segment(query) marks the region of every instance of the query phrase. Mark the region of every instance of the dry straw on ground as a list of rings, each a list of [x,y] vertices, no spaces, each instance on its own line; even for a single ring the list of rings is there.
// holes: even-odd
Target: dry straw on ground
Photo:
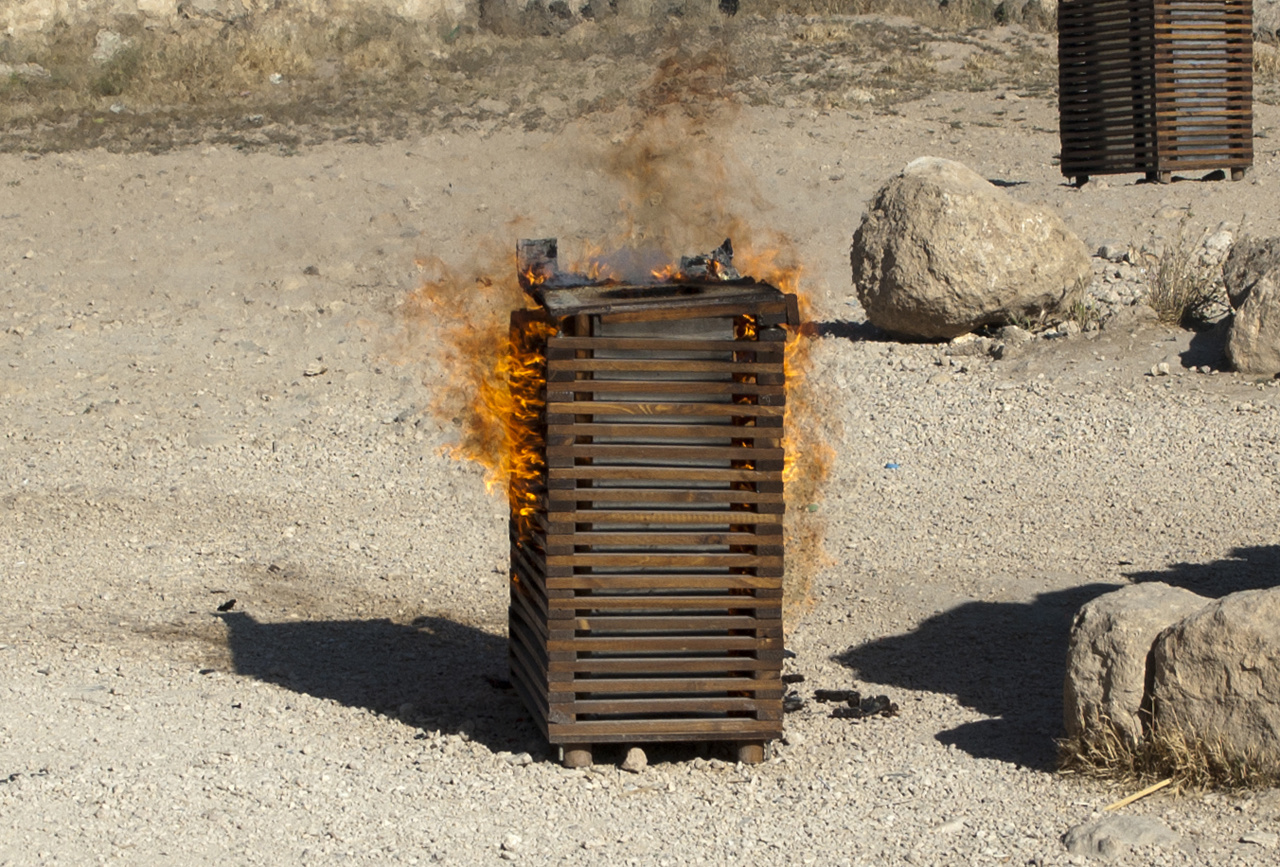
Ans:
[[[1177,790],[1264,788],[1280,784],[1280,762],[1276,757],[1242,754],[1220,737],[1202,738],[1190,735],[1180,729],[1168,727],[1155,730],[1136,745],[1105,718],[1082,736],[1059,740],[1058,767],[1065,774],[1113,781],[1121,785],[1146,784],[1170,778]]]

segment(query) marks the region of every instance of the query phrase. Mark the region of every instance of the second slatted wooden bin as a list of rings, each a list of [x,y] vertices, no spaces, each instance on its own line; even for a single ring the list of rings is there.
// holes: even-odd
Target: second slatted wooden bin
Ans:
[[[1222,169],[1238,180],[1252,163],[1252,8],[1250,0],[1062,0],[1058,8],[1061,172],[1081,185],[1090,175],[1143,172],[1150,178],[1169,183],[1173,172]]]
[[[768,285],[751,284],[581,288],[546,294],[545,391],[545,493],[529,527],[513,521],[510,656],[513,680],[550,743],[563,747],[567,765],[589,764],[593,744],[665,741],[735,741],[743,761],[762,759],[764,743],[782,735],[782,641],[785,371],[783,323],[795,316],[795,299]]]

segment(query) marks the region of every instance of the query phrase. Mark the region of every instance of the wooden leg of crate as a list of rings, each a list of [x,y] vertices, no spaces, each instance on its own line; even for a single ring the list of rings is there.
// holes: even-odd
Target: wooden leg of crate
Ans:
[[[1088,183],[1090,176],[1086,174],[1082,175],[1076,175],[1074,178],[1074,184],[1077,188],[1085,186]]]
[[[1231,181],[1238,181],[1244,178],[1246,169],[1242,168],[1233,168],[1231,171]]]
[[[764,761],[765,746],[763,742],[740,742],[737,747],[737,751],[738,761],[744,764],[757,764]]]
[[[1172,183],[1172,171],[1162,171],[1158,173],[1158,180],[1160,184],[1165,185]]]
[[[591,745],[575,744],[563,746],[563,765],[567,768],[583,768],[591,766],[593,761]]]

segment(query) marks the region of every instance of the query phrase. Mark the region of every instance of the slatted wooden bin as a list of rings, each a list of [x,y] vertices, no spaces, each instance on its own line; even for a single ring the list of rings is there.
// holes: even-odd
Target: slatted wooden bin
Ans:
[[[743,761],[760,761],[764,744],[782,733],[783,433],[785,391],[783,323],[796,320],[795,296],[752,282],[576,287],[539,293],[544,309],[513,315],[513,334],[527,336],[536,321],[545,338],[545,412],[540,422],[546,462],[533,486],[531,515],[512,517],[509,651],[512,680],[550,744],[562,746],[568,766],[590,764],[593,744],[733,740]]]
[[[1225,170],[1237,181],[1252,163],[1252,9],[1250,0],[1062,0],[1058,8],[1061,173],[1081,185],[1092,175],[1143,172],[1150,179],[1168,183],[1175,171]]]

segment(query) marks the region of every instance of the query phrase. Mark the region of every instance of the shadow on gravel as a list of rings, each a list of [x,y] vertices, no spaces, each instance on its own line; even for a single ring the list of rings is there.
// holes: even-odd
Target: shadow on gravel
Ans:
[[[813,336],[822,337],[835,337],[857,342],[890,342],[896,340],[886,332],[868,322],[833,321],[825,322],[806,323],[806,328],[811,329]]]
[[[1062,736],[1062,696],[1069,631],[1076,611],[1091,599],[1118,588],[1113,584],[1096,583],[1042,594],[1030,603],[970,602],[928,618],[910,633],[878,639],[849,649],[833,658],[853,671],[858,679],[902,688],[954,695],[961,704],[992,717],[937,734],[937,740],[979,758],[995,759],[1039,770],[1053,770],[1056,753],[1055,739]]]
[[[1126,573],[1127,577],[1136,584],[1157,581],[1186,589],[1208,598],[1218,598],[1236,592],[1280,586],[1280,546],[1271,545],[1235,548],[1228,558],[1202,564],[1188,563],[1173,564],[1163,570]]]
[[[424,729],[463,734],[495,751],[545,753],[547,748],[514,691],[507,685],[506,639],[445,618],[423,616],[407,626],[386,620],[306,621],[263,624],[244,612],[218,614],[228,628],[228,644],[236,672],[298,692],[401,718]]]
[[[1198,368],[1206,365],[1213,370],[1224,371],[1230,369],[1226,354],[1226,345],[1230,329],[1230,317],[1211,327],[1196,331],[1191,338],[1188,349],[1180,354],[1180,363],[1185,368]]]

